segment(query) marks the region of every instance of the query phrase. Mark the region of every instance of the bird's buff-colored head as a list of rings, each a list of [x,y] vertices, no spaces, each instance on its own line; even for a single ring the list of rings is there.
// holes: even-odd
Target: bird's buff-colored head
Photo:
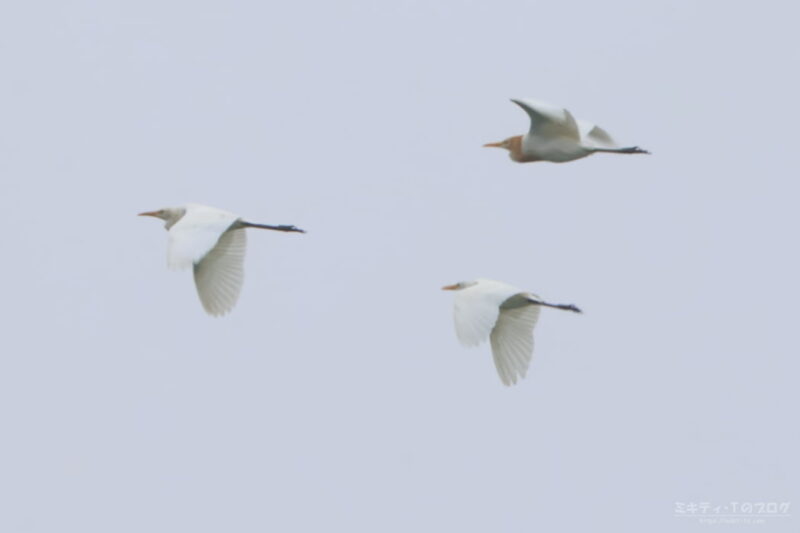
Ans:
[[[522,135],[510,137],[499,142],[489,143],[482,145],[485,147],[503,148],[509,151],[509,155],[512,160],[519,162],[535,160],[530,158],[526,158],[523,154],[522,147]]]

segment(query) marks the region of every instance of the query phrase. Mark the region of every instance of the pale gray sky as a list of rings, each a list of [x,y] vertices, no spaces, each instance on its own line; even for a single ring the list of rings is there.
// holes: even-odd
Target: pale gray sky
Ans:
[[[78,533],[326,531],[587,532],[797,531],[797,518],[772,518],[762,525],[712,526],[673,516],[676,502],[800,502],[798,447],[797,234],[798,8],[791,2],[664,1],[546,2],[427,1],[357,2],[59,1],[9,2],[0,8],[0,157],[5,285],[0,342],[0,531]],[[135,213],[192,201],[228,209],[256,222],[299,225],[308,235],[251,233],[243,296],[233,314],[216,320],[203,314],[189,274],[166,270],[166,234],[160,224]],[[440,286],[473,277],[496,278],[584,308],[585,315],[543,311],[529,377],[513,389],[500,385],[488,348],[462,350],[453,333],[450,296]],[[531,97],[553,102],[605,127],[621,141],[652,150],[652,157],[599,155],[569,164],[512,164],[504,153],[480,146],[526,130],[527,118],[509,97]]]

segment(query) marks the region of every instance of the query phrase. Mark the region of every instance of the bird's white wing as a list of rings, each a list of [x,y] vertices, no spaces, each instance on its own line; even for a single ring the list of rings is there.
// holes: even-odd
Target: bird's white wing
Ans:
[[[502,382],[507,386],[515,384],[517,380],[525,377],[528,368],[532,357],[533,347],[533,329],[538,319],[541,306],[529,304],[523,295],[516,295],[501,306],[499,316],[490,338],[494,362]]]
[[[194,268],[194,277],[199,297],[204,308],[209,314],[216,316],[223,315],[232,309],[236,303],[240,294],[244,277],[243,263],[246,250],[246,233],[244,229],[235,229],[224,232],[217,243]]]
[[[594,124],[580,120],[577,121],[580,132],[581,140],[582,144],[592,147],[603,148],[613,148],[617,147],[617,144],[607,131]]]
[[[489,336],[498,318],[501,303],[519,290],[506,284],[490,280],[478,280],[476,285],[456,292],[454,296],[454,317],[456,333],[461,344],[467,346],[475,346],[485,341]]]
[[[468,290],[463,290],[454,297],[454,317],[456,333],[461,344],[465,346],[475,346],[485,341],[489,336],[497,320],[499,313],[499,306],[490,301],[470,297]]]
[[[512,101],[526,111],[531,120],[529,135],[535,137],[549,139],[564,138],[579,142],[580,134],[576,121],[569,111],[546,103],[528,99],[522,100],[512,99]]]
[[[222,235],[239,219],[236,215],[219,209],[196,205],[189,205],[183,217],[169,229],[168,266],[172,269],[185,269],[200,261],[208,253],[212,250]]]

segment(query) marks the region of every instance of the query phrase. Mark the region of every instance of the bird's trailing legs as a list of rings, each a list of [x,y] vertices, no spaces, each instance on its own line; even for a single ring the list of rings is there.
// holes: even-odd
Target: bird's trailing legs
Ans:
[[[637,146],[632,147],[616,148],[593,148],[592,151],[595,152],[619,153],[622,154],[650,154],[650,152],[646,150],[642,149]]]
[[[539,300],[533,299],[528,299],[532,304],[550,307],[565,310],[567,310],[578,313],[582,313],[582,311],[576,306],[572,304],[553,304]]]
[[[305,230],[300,229],[293,225],[269,225],[252,223],[244,221],[240,221],[239,226],[242,228],[256,228],[287,232],[294,232],[305,233]]]

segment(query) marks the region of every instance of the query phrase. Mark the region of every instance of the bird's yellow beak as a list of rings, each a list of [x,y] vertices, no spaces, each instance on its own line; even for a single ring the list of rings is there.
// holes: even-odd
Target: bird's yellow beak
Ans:
[[[157,217],[159,216],[159,212],[157,211],[151,211],[149,212],[143,212],[138,214],[138,216],[146,216]]]
[[[456,290],[458,289],[458,285],[456,284],[451,285],[443,286],[441,290]]]
[[[482,146],[484,147],[492,147],[503,148],[503,143],[501,142],[496,142],[492,143],[487,143]]]

